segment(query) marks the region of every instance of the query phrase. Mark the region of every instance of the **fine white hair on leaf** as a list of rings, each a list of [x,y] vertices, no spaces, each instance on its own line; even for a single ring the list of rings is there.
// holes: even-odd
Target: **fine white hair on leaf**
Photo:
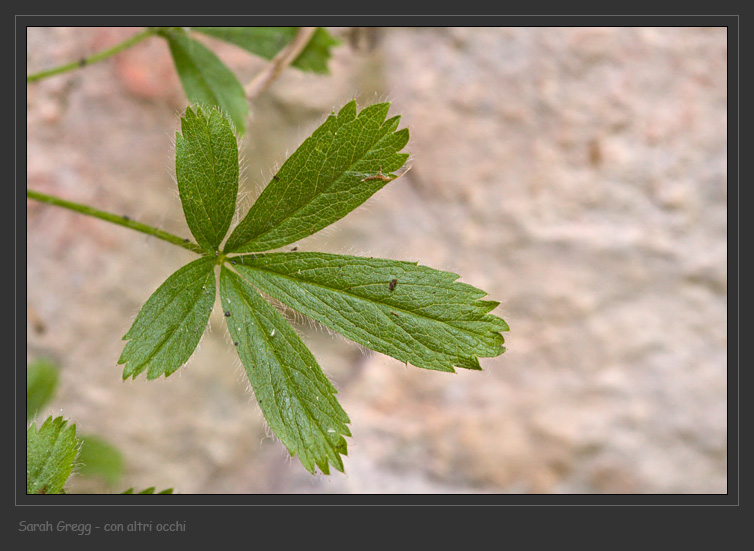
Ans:
[[[279,161],[275,161],[271,168],[271,173],[267,179],[267,181],[273,180],[272,179],[272,177],[277,174],[282,166],[282,165]]]
[[[173,170],[170,174],[173,185],[169,189],[173,203],[181,204],[180,193],[179,191],[177,179]]]
[[[332,237],[335,234],[341,231],[337,223],[333,223],[317,232],[323,237],[328,238]]]
[[[302,326],[308,325],[309,329],[316,332],[321,332],[325,329],[332,337],[333,334],[338,335],[338,333],[334,333],[331,329],[310,317],[303,314],[271,298],[270,301],[274,304],[281,310],[283,314],[302,340],[307,340],[305,335],[302,331]],[[290,319],[291,316],[293,320]]]
[[[286,306],[284,311],[284,315],[289,323],[293,326],[295,330],[299,333],[297,325],[298,326],[303,324],[305,320],[305,316],[304,316],[299,312],[293,309]]]
[[[388,102],[392,104],[395,100],[392,91],[388,91],[382,92],[375,91],[375,102]]]
[[[246,182],[248,172],[248,168],[245,149],[241,148],[239,143],[238,159],[239,167],[239,184]]]
[[[381,253],[376,253],[370,249],[357,248],[353,246],[349,246],[346,248],[341,248],[338,252],[333,254],[339,254],[349,256],[356,256],[368,258],[371,257],[379,257]]]
[[[338,336],[340,336],[340,334],[334,331],[330,328],[327,326],[320,323],[315,320],[316,327],[321,330],[324,329],[324,330],[328,335],[331,339],[335,339]]]
[[[253,397],[253,388],[249,380],[246,372],[242,362],[241,362],[240,358],[236,357],[233,362],[234,373],[236,377],[236,383],[240,385],[245,383],[245,392],[250,393],[249,398],[250,402]]]
[[[270,424],[265,421],[264,422],[265,438],[273,440],[277,440],[276,436],[269,425]]]
[[[287,306],[281,302],[271,296],[267,294],[262,291],[259,291],[260,295],[269,303],[278,310],[281,314],[285,315],[284,313],[287,308]]]
[[[236,209],[234,213],[232,225],[229,234],[232,230],[242,219],[246,215],[252,203],[249,197],[252,193],[244,188],[246,187],[239,186],[239,191],[236,200]]]
[[[284,460],[287,465],[292,465],[293,461],[293,456],[277,438],[274,439],[279,442],[280,442],[281,446],[278,447],[282,450],[278,453],[283,453],[283,462]]]
[[[136,318],[146,302],[147,301],[142,301],[139,306],[136,306],[133,312],[129,317],[129,322],[128,327],[130,328],[133,324],[135,322]]]
[[[358,343],[351,341],[356,348],[361,352],[362,356],[369,356],[371,355],[373,351],[367,347],[359,343]]]
[[[211,324],[207,324],[207,328],[201,334],[197,343],[197,345],[193,353],[192,352],[192,357],[199,352],[205,340],[205,338]]]
[[[176,118],[177,119],[178,119],[182,118],[185,114],[188,107],[192,107],[195,105],[193,104],[190,105],[183,109],[174,109],[174,114]],[[178,126],[180,130],[180,123]]]
[[[248,396],[247,403],[255,405],[257,412],[261,413],[255,391],[248,378],[248,376],[245,376],[242,382],[246,381],[245,382],[245,390]],[[243,375],[246,375],[245,370]]]
[[[341,107],[352,100],[350,99],[337,106],[333,106],[329,112],[324,112],[313,121],[304,127],[300,123],[298,126],[298,133],[303,135],[304,139],[312,135],[314,131],[325,123],[333,112],[336,116]],[[355,95],[351,95],[351,99],[355,99]]]
[[[173,158],[175,157],[175,153],[177,141],[177,134],[180,133],[180,124],[178,127],[172,131],[165,131],[164,134],[169,141],[171,148],[171,153],[173,154]]]

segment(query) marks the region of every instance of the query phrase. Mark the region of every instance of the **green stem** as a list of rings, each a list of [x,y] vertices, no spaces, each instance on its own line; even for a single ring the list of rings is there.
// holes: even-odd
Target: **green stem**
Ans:
[[[82,214],[98,218],[150,235],[199,254],[205,254],[205,251],[198,245],[180,237],[158,229],[152,226],[133,221],[127,217],[113,214],[85,205],[65,200],[36,191],[27,189],[27,198],[36,200],[45,203],[69,209]]]
[[[141,41],[159,32],[158,28],[149,28],[133,36],[121,43],[109,49],[98,53],[75,62],[70,63],[54,68],[29,75],[26,76],[27,83],[36,81],[51,76],[70,71],[100,61],[128,48]]]

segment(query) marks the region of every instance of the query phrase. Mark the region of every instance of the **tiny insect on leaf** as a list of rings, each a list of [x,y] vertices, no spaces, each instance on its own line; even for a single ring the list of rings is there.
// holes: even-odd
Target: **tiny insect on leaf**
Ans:
[[[411,165],[402,173],[398,176],[394,177],[388,177],[382,173],[382,167],[380,167],[379,174],[367,177],[361,180],[363,182],[373,180],[379,180],[389,182],[396,180],[403,176],[411,169],[413,165]]]

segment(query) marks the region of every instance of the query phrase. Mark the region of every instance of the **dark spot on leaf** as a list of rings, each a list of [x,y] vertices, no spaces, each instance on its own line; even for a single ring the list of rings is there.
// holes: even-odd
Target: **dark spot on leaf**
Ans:
[[[236,261],[231,261],[230,260],[231,264],[236,265],[237,264]]]
[[[239,343],[236,341],[233,342],[234,346],[238,346]]]
[[[231,312],[228,310],[227,309],[224,313],[224,314],[226,317],[230,317],[231,316]]]
[[[273,179],[276,181],[279,181],[280,180],[276,175],[274,177],[273,175]]]
[[[397,284],[397,279],[392,279],[389,284],[389,288],[392,292],[395,288]]]
[[[296,251],[298,250],[298,246],[294,246],[291,250],[291,252]]]
[[[183,241],[185,242],[189,242],[189,239],[188,238],[184,238]]]
[[[122,218],[126,221],[131,221],[131,218],[127,215],[123,215]]]
[[[87,64],[87,59],[82,57],[79,61],[78,63],[81,68]]]

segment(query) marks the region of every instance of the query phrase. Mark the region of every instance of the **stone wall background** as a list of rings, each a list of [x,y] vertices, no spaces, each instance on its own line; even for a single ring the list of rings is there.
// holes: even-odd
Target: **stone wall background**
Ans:
[[[298,243],[301,249],[397,258],[453,271],[503,304],[495,311],[510,323],[506,354],[482,361],[484,371],[447,374],[411,368],[302,323],[298,329],[339,391],[339,399],[353,422],[345,475],[311,476],[267,432],[216,307],[208,332],[190,363],[166,380],[122,382],[117,364],[123,337],[141,305],[164,279],[194,255],[176,247],[111,224],[31,201],[27,201],[27,358],[50,357],[61,365],[61,387],[45,414],[61,413],[76,421],[81,432],[102,435],[121,449],[128,464],[122,487],[172,487],[182,493],[719,493],[727,492],[727,204],[727,33],[725,28],[381,28],[372,30],[372,48],[338,47],[326,77],[289,70],[251,106],[252,118],[242,147],[244,205],[249,206],[271,174],[329,112],[356,96],[360,107],[385,98],[410,130],[411,172],[329,230]],[[188,236],[172,174],[174,134],[186,102],[164,42],[154,38],[104,62],[27,86],[28,187],[111,211]],[[35,72],[107,48],[139,30],[124,28],[28,28],[27,72]],[[206,39],[245,83],[265,64],[239,49]],[[73,491],[108,491],[99,483],[78,479]]]

